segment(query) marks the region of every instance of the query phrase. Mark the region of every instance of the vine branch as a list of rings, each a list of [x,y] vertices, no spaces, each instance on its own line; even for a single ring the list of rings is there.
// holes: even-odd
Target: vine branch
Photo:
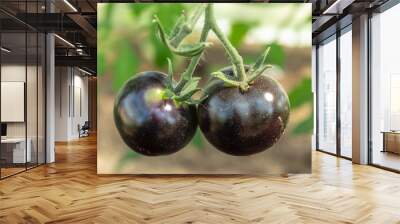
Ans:
[[[206,10],[206,16],[208,24],[221,42],[228,54],[230,58],[236,74],[235,75],[238,79],[240,81],[245,81],[246,79],[246,75],[244,66],[243,59],[240,55],[236,49],[231,43],[218,26],[215,18],[213,6],[212,4],[208,4]]]
[[[192,77],[195,70],[203,54],[203,52],[202,52],[198,55],[193,57],[190,62],[187,68],[182,74],[181,78],[176,87],[174,90],[176,93],[181,91],[182,89],[186,84]],[[207,38],[210,29],[206,21],[205,23],[202,30],[201,36],[199,42],[205,42]]]

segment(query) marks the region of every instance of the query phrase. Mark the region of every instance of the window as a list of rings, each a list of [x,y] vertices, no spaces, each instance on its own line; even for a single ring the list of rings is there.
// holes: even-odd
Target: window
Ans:
[[[320,44],[318,48],[318,90],[318,128],[318,149],[324,151],[332,153],[336,153],[336,75],[337,77],[336,68],[336,36],[333,36],[324,43]]]
[[[400,21],[400,5],[397,5],[379,14],[375,14],[371,19],[371,61],[371,77],[370,118],[371,122],[370,129],[372,145],[371,152],[371,160],[373,164],[393,169],[400,170],[400,103],[399,99],[400,91],[400,70],[398,58],[398,52],[400,52],[400,45],[398,41],[400,38],[400,34],[395,27],[398,27],[398,21]]]

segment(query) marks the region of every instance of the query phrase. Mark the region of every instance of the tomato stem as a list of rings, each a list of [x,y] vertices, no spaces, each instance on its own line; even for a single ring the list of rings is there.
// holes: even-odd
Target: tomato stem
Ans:
[[[247,91],[249,87],[249,82],[245,70],[244,66],[243,59],[236,49],[221,30],[217,24],[216,19],[214,15],[213,4],[211,3],[207,3],[209,4],[203,5],[196,10],[182,29],[171,39],[170,44],[173,46],[179,46],[180,42],[190,33],[192,32],[193,27],[204,12],[205,16],[204,23],[199,42],[201,43],[206,41],[210,30],[212,30],[220,41],[227,53],[233,66],[233,69],[236,80],[231,80],[227,77],[219,75],[215,77],[224,81],[227,85],[239,87],[241,91]],[[192,57],[190,62],[188,66],[181,76],[179,81],[172,91],[177,95],[181,93],[187,83],[191,81],[194,72],[203,54],[203,50],[201,53],[197,55]]]
[[[185,37],[191,33],[194,27],[199,19],[203,13],[205,9],[206,5],[204,4],[197,8],[196,9],[189,19],[182,27],[178,33],[173,37],[171,37],[170,44],[175,47],[178,47],[179,45]]]
[[[246,81],[246,75],[244,66],[243,59],[236,49],[221,30],[217,24],[214,14],[213,4],[211,3],[206,6],[207,7],[205,11],[206,15],[206,22],[211,28],[221,42],[228,54],[231,60],[234,70],[234,72],[237,77],[239,81],[244,82]]]
[[[202,51],[199,55],[192,57],[190,62],[186,70],[182,73],[181,78],[178,83],[174,90],[175,93],[179,93],[188,81],[192,78],[194,71],[196,68],[203,54],[203,52]],[[200,38],[199,42],[205,42],[208,36],[210,29],[209,25],[208,25],[206,19],[205,21]]]

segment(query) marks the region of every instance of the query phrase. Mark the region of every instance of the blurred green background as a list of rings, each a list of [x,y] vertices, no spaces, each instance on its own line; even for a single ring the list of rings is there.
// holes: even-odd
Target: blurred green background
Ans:
[[[310,76],[311,68],[311,4],[266,4],[262,3],[242,4],[224,4],[215,4],[216,17],[220,27],[243,57],[246,64],[253,63],[267,45],[271,46],[271,50],[267,60],[268,64],[273,64],[273,68],[265,72],[274,77],[282,84],[288,93],[291,104],[291,117],[286,135],[310,137],[313,127],[311,80]],[[98,5],[98,45],[99,105],[105,110],[111,110],[112,102],[103,102],[103,96],[110,96],[110,100],[116,94],[126,80],[139,72],[149,70],[167,71],[167,57],[172,59],[175,73],[178,74],[184,70],[189,61],[185,58],[172,55],[169,51],[161,42],[156,34],[155,26],[152,22],[153,15],[157,14],[166,29],[170,30],[182,11],[189,12],[198,4],[181,4],[177,3],[169,4],[154,4],[146,3],[124,4],[107,3]],[[205,51],[203,58],[195,72],[195,76],[203,77],[202,85],[206,82],[210,73],[228,65],[228,58],[223,48],[213,34],[209,36],[208,42],[213,42],[213,46]],[[125,150],[114,169],[119,170],[124,169],[125,164],[139,156],[131,150]],[[193,33],[184,40],[192,43],[198,40],[203,22],[200,18]],[[205,146],[201,134],[197,133],[192,143],[192,147],[202,150]]]

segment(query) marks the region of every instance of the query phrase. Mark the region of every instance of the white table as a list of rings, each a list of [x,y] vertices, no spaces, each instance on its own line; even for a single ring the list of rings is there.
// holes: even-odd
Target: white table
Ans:
[[[26,152],[25,149],[25,138],[4,138],[6,139],[1,139],[1,144],[4,145],[14,145],[13,152],[13,158],[12,162],[15,163],[20,163],[31,162],[31,148],[32,142],[30,138],[27,138],[27,143]]]

